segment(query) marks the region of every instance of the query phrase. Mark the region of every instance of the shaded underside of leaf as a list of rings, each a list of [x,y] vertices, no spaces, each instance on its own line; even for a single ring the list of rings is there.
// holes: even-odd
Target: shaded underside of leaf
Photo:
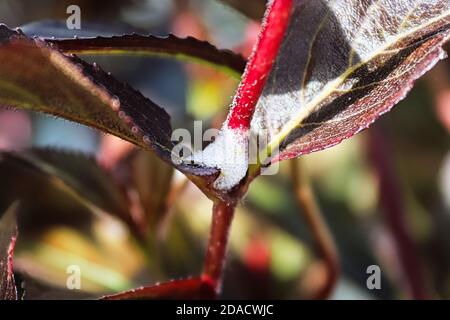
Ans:
[[[115,176],[128,191],[134,210],[133,216],[140,221],[139,225],[143,234],[147,234],[150,232],[156,232],[156,228],[167,213],[168,197],[170,193],[174,171],[172,167],[162,161],[153,154],[140,150],[136,150],[118,164],[114,170]]]
[[[0,300],[16,300],[18,299],[13,270],[13,259],[14,249],[17,237],[17,232],[16,217],[15,213],[17,205],[17,201],[9,207],[7,211],[2,213],[0,217]]]
[[[388,111],[407,94],[415,80],[446,55],[441,48],[450,34],[450,2],[446,0],[427,1],[423,0],[369,0],[361,1],[335,0],[296,0],[289,28],[281,49],[259,102],[252,123],[252,129],[255,134],[268,135],[268,153],[272,154],[272,162],[291,158],[332,146],[366,128],[382,114]]]
[[[172,56],[176,58],[192,60],[202,63],[206,63],[227,71],[239,77],[245,68],[246,60],[240,55],[228,50],[221,50],[206,41],[202,41],[192,37],[180,38],[174,35],[169,35],[165,37],[159,37],[150,35],[146,36],[135,34],[127,35],[108,37],[82,38],[74,39],[46,39],[47,42],[55,44],[63,51],[68,53],[83,54],[124,54],[153,55]]]
[[[73,207],[68,203],[77,203],[94,213],[104,213],[116,216],[127,224],[133,231],[137,229],[128,210],[128,202],[123,191],[112,178],[96,164],[95,160],[85,155],[69,152],[46,149],[35,149],[18,153],[8,152],[0,153],[0,179],[4,185],[9,187],[2,192],[0,199],[4,202],[18,199],[22,201],[23,207],[27,207],[39,214],[46,214],[40,211],[41,208],[53,209],[49,211],[57,211],[58,206],[66,207],[68,214],[64,216],[52,216],[52,212],[47,212],[47,219],[40,219],[43,226],[47,223],[63,224],[67,222],[82,226],[89,223],[93,216],[87,216],[79,209],[75,214]],[[27,228],[25,224],[20,227]]]
[[[159,157],[172,164],[171,156],[173,144],[170,138],[171,133],[170,116],[161,108],[125,83],[118,81],[95,65],[91,65],[72,55],[66,55],[50,45],[38,39],[30,39],[18,32],[10,29],[4,25],[0,25],[0,61],[5,61],[0,64],[0,105],[47,113],[86,125],[119,137],[145,149],[154,151]],[[197,166],[181,165],[176,167],[186,173],[196,175],[213,175],[217,173],[215,169]]]

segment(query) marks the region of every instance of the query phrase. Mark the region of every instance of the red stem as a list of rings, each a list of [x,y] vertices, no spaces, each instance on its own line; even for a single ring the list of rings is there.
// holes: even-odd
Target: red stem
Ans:
[[[247,64],[246,68],[234,99],[232,105],[226,124],[231,129],[235,129],[248,130],[258,100],[264,87],[267,78],[275,60],[289,22],[293,0],[273,0],[267,10],[262,24],[262,28],[257,42]]]
[[[275,60],[289,22],[290,15],[293,3],[293,0],[272,0],[268,7],[265,17],[262,23],[262,29],[252,54],[249,59],[239,87],[233,101],[232,106],[226,121],[226,126],[231,129],[236,130],[248,130],[258,100],[261,94],[267,78]],[[207,250],[202,278],[207,281],[212,283],[217,292],[220,290],[223,267],[225,259],[228,237],[234,212],[234,204],[220,201],[214,204],[211,232]]]
[[[423,272],[419,257],[417,255],[417,248],[409,232],[404,203],[403,198],[392,163],[389,150],[387,146],[387,139],[383,137],[381,130],[374,127],[369,132],[369,150],[371,159],[378,176],[381,204],[384,208],[384,217],[387,225],[395,241],[396,249],[405,278],[406,282],[407,290],[413,299],[430,299],[425,283]]]
[[[238,130],[248,130],[258,100],[261,94],[276,57],[288,25],[293,2],[293,0],[272,0],[266,12],[261,31],[253,52],[250,57],[226,121],[226,126],[231,129]],[[212,225],[202,275],[200,280],[184,280],[136,290],[106,298],[117,298],[132,297],[136,298],[152,296],[164,296],[176,293],[185,287],[187,292],[192,293],[197,291],[199,283],[207,288],[213,288],[216,293],[220,292],[229,233],[234,213],[235,203],[216,201],[213,207]]]
[[[202,277],[203,281],[211,282],[217,293],[221,288],[222,275],[225,258],[229,232],[234,214],[234,204],[233,204],[220,201],[214,204],[213,208],[212,225],[206,255]]]

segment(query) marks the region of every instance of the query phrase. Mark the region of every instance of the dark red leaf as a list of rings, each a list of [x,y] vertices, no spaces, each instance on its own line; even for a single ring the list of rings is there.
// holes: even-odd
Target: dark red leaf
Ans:
[[[186,300],[205,299],[211,299],[215,298],[216,294],[213,287],[209,282],[199,278],[191,278],[193,279],[177,280],[152,286],[148,287],[143,287],[120,293],[103,297],[102,300],[125,300],[148,299],[182,299]]]
[[[129,204],[124,190],[110,175],[97,165],[95,159],[82,154],[68,151],[45,149],[34,149],[20,152],[0,152],[0,179],[3,185],[7,186],[0,196],[1,201],[13,201],[18,198],[23,205],[35,211],[36,216],[44,217],[41,214],[46,214],[45,218],[40,219],[40,227],[44,228],[49,224],[55,223],[81,226],[89,223],[91,215],[85,216],[84,210],[73,210],[67,202],[80,205],[89,212],[109,214],[117,217],[126,223],[137,236],[142,236],[138,222],[133,217],[129,210]],[[68,213],[62,216],[56,214],[58,205],[65,208]],[[49,204],[53,206],[45,208]]]
[[[143,54],[169,56],[194,59],[199,62],[207,63],[217,67],[226,69],[240,76],[245,67],[246,61],[242,56],[229,50],[220,50],[213,45],[206,41],[202,41],[192,37],[180,38],[174,35],[169,35],[165,37],[159,37],[150,35],[146,36],[135,34],[127,35],[108,37],[82,38],[74,39],[46,39],[47,42],[55,44],[64,52],[80,54]]]
[[[73,121],[84,124],[119,137],[145,149],[152,150],[165,161],[172,163],[172,153],[173,143],[170,138],[172,132],[169,115],[161,108],[125,83],[118,81],[95,65],[88,64],[75,56],[69,56],[41,40],[28,38],[20,32],[11,30],[0,24],[0,61],[8,61],[0,64],[0,105],[26,109],[52,114]],[[180,164],[175,167],[190,175],[213,176],[218,173],[216,169],[193,165]]]
[[[276,62],[259,101],[251,126],[254,134],[269,135],[267,150],[273,161],[287,159],[332,146],[366,128],[382,114],[388,111],[408,93],[415,80],[446,55],[441,48],[450,35],[450,1],[446,0],[381,0],[377,1],[341,0],[296,0],[291,22]]]

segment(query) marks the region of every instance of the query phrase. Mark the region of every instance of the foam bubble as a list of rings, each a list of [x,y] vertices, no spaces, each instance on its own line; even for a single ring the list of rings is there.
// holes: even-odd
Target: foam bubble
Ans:
[[[238,184],[246,174],[248,166],[248,131],[238,131],[223,127],[215,141],[210,144],[202,151],[194,153],[189,160],[196,163],[200,163],[206,166],[217,168],[222,172],[214,183],[214,187],[218,190],[229,190]]]

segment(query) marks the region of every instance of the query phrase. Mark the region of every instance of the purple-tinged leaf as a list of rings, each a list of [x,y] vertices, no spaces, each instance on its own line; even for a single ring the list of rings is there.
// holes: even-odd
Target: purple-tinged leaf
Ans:
[[[143,236],[140,232],[140,227],[133,217],[129,210],[129,203],[123,187],[98,165],[94,159],[82,154],[66,151],[46,149],[34,149],[21,152],[6,152],[0,153],[0,179],[3,185],[8,186],[1,195],[2,201],[12,201],[18,198],[23,205],[28,207],[40,214],[47,214],[46,219],[41,219],[43,228],[49,223],[85,225],[92,216],[86,216],[81,209],[75,215],[68,214],[62,216],[53,214],[58,206],[67,208],[72,204],[77,204],[94,213],[103,213],[115,216],[123,221],[139,237]],[[41,209],[50,204],[54,205],[52,210]],[[73,212],[78,210],[71,209],[67,212]]]
[[[414,81],[445,56],[442,46],[448,39],[450,32],[450,0],[445,0],[296,0],[289,28],[276,61],[258,104],[251,126],[253,133],[269,137],[266,149],[272,161],[288,159],[332,146],[366,128],[382,114],[388,111],[406,95],[413,85]]]
[[[14,249],[17,237],[16,212],[17,203],[13,203],[0,217],[0,300],[18,300],[17,289],[15,283],[13,268],[13,259]]]
[[[88,64],[75,56],[66,55],[57,49],[41,40],[28,38],[20,32],[9,29],[5,25],[0,25],[0,60],[7,63],[0,63],[0,105],[8,106],[47,113],[86,125],[119,137],[145,149],[154,151],[159,157],[172,164],[172,149],[174,144],[170,139],[171,132],[170,117],[164,110],[125,83],[118,81],[95,65]],[[189,175],[212,176],[218,173],[216,169],[198,166],[180,164],[177,168]]]
[[[169,35],[165,37],[159,37],[151,35],[145,36],[136,34],[119,36],[71,39],[46,39],[46,41],[57,45],[59,49],[66,53],[85,54],[117,54],[140,55],[154,55],[167,56],[182,59],[192,60],[208,64],[227,71],[240,77],[245,67],[246,61],[242,56],[229,50],[220,50],[213,45],[206,41],[202,41],[192,37],[180,38],[174,35]]]
[[[177,280],[168,282],[147,287],[142,287],[112,295],[103,297],[102,300],[126,300],[172,299],[192,300],[199,299],[211,299],[215,298],[216,294],[213,287],[210,282],[200,278],[191,278],[193,279]]]

